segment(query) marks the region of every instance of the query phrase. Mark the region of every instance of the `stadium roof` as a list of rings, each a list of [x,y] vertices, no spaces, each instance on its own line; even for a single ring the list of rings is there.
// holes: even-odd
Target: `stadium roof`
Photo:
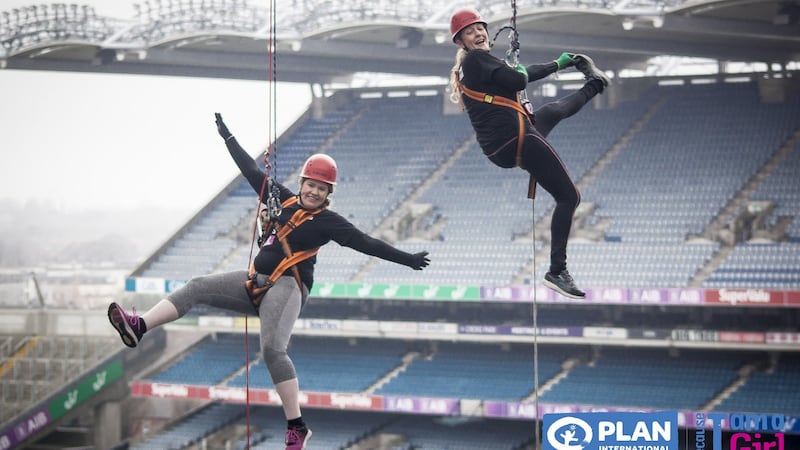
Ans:
[[[244,0],[152,0],[134,5],[134,18],[101,17],[88,5],[65,4],[35,5],[0,12],[0,69],[54,70],[261,79],[268,79],[268,40],[273,22],[276,40],[276,79],[324,84],[348,80],[356,72],[377,72],[442,77],[449,72],[455,52],[449,36],[449,15],[456,7],[476,6],[490,23],[490,35],[508,23],[512,14],[511,1],[448,2],[436,0],[277,0],[274,17],[269,14],[269,3]],[[779,70],[791,61],[800,61],[800,0],[516,0],[522,61],[548,61],[566,50],[591,54],[606,70],[643,69],[651,58],[663,55],[703,58],[725,62],[762,62]],[[507,33],[498,36],[496,52],[504,52],[508,45]]]

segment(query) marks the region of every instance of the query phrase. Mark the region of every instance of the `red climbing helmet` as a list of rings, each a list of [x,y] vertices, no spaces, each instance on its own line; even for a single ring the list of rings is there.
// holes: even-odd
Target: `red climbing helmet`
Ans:
[[[337,171],[337,166],[335,160],[326,154],[314,154],[308,158],[304,164],[300,177],[303,178],[307,178],[323,182],[332,185],[336,185]]]
[[[472,8],[464,8],[455,11],[452,15],[450,21],[450,30],[452,37],[452,41],[455,42],[457,35],[465,28],[475,23],[481,23],[488,28],[487,22],[482,18],[478,11]]]

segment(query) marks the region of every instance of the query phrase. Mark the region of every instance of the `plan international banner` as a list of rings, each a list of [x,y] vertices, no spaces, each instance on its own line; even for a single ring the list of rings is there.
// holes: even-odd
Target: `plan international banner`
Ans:
[[[678,450],[678,411],[663,411],[661,412],[602,412],[551,414],[545,414],[543,418],[543,450]]]

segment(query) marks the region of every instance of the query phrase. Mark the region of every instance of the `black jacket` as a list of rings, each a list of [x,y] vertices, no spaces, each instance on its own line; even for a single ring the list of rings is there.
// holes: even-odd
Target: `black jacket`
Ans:
[[[525,89],[526,85],[525,76],[485,50],[475,49],[467,53],[462,63],[460,71],[460,82],[468,88],[483,93],[504,97],[516,101],[518,91]],[[518,137],[518,113],[507,107],[477,101],[462,95],[463,100],[472,125],[476,133],[476,138],[484,153],[489,156]],[[543,64],[534,64],[527,67],[529,83],[546,77],[555,72],[559,66],[554,62]],[[530,123],[526,122],[526,132],[532,132]],[[513,167],[513,159],[509,167]]]
[[[413,255],[395,248],[387,243],[369,236],[361,231],[339,214],[326,208],[302,224],[290,233],[287,238],[291,249],[295,252],[321,247],[331,241],[368,255],[411,267],[413,263]],[[241,172],[256,193],[260,194],[265,175],[258,165],[242,148],[234,138],[226,140],[226,146]],[[259,250],[254,260],[254,265],[257,272],[270,275],[285,255],[280,243],[276,240],[270,244],[266,242]],[[311,290],[316,256],[298,263],[298,269],[303,283]],[[278,218],[279,223],[285,224],[300,206],[298,202],[284,209]],[[281,202],[296,194],[278,182]],[[291,272],[284,273],[290,276]]]

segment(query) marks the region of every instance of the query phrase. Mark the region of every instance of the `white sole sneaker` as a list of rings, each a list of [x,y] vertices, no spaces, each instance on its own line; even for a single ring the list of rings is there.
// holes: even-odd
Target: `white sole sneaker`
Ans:
[[[570,284],[572,284],[572,288],[579,293],[570,292],[561,287],[557,281],[552,281],[548,278],[558,278],[551,275],[553,274],[547,273],[543,280],[543,284],[547,287],[565,297],[576,299],[585,299],[585,293],[581,291],[570,280]]]
[[[108,309],[108,318],[113,327],[117,330],[124,344],[131,348],[135,348],[138,344],[138,339],[134,331],[131,327],[127,320],[127,315],[117,303],[112,302]]]

